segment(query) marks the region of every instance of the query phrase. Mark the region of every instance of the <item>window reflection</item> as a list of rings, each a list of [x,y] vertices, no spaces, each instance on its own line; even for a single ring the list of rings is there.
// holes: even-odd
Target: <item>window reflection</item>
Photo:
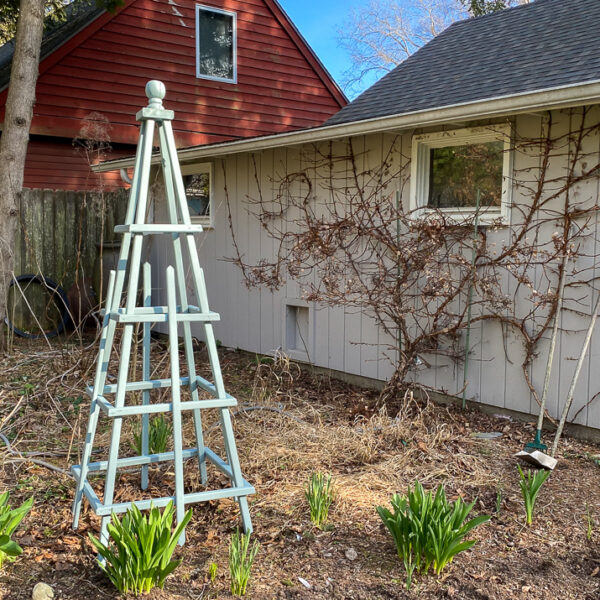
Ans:
[[[199,52],[198,63],[199,75],[202,76],[233,80],[234,76],[234,16],[199,8],[198,13],[198,44]]]
[[[504,147],[502,140],[492,142],[435,148],[430,149],[430,170],[428,206],[438,208],[450,208],[475,207],[478,189],[480,193],[480,207],[500,207],[502,200],[503,155]]]

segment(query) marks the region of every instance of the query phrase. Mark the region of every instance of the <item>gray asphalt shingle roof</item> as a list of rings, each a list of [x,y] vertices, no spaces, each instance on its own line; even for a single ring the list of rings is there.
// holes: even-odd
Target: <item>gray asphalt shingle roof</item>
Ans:
[[[325,125],[331,125],[393,115],[586,82],[600,79],[600,0],[537,0],[532,3],[489,15],[455,23],[448,28],[328,120]]]
[[[105,11],[98,7],[93,0],[77,0],[66,7],[66,20],[62,22],[48,20],[45,27],[41,49],[40,62],[66,41]],[[12,59],[14,52],[14,44],[12,39],[0,47],[0,89],[4,88],[9,82]]]

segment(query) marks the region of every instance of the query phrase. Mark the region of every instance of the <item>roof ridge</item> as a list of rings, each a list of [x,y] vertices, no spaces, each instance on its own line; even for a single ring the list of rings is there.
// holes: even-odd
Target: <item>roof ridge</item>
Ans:
[[[454,23],[383,77],[328,120],[327,124],[349,122],[440,107],[492,98],[509,96],[538,90],[585,84],[600,79],[600,46],[592,43],[596,36],[597,23],[600,19],[600,0],[536,0],[530,3],[512,7],[503,11]]]

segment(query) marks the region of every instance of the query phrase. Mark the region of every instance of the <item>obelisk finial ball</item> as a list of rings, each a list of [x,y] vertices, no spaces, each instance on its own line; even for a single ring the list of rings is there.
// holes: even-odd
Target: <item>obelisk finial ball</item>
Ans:
[[[160,81],[156,80],[152,80],[147,83],[146,88],[146,93],[147,97],[151,100],[157,100],[160,102],[163,100],[166,94],[166,88],[164,84]]]

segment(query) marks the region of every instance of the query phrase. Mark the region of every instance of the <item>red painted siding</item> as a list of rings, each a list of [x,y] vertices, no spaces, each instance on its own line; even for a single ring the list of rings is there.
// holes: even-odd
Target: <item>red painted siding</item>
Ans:
[[[80,191],[95,191],[99,190],[112,191],[124,185],[119,173],[113,173],[96,174],[91,171],[87,157],[81,149],[73,145],[69,140],[43,139],[33,139],[29,141],[25,170],[24,187],[34,189],[54,189]],[[135,148],[121,149],[106,155],[106,159],[127,156],[135,152]]]
[[[130,0],[116,16],[103,15],[46,59],[40,66],[32,134],[76,138],[82,120],[92,111],[101,112],[112,124],[111,138],[114,142],[134,144],[139,136],[134,114],[145,103],[144,86],[149,79],[161,79],[167,86],[166,106],[176,111],[174,128],[178,146],[189,146],[291,130],[319,125],[343,105],[344,100],[312,57],[271,0],[202,0],[202,4],[237,12],[238,29],[238,82],[234,84],[196,78],[195,39],[195,2],[190,0]]]

